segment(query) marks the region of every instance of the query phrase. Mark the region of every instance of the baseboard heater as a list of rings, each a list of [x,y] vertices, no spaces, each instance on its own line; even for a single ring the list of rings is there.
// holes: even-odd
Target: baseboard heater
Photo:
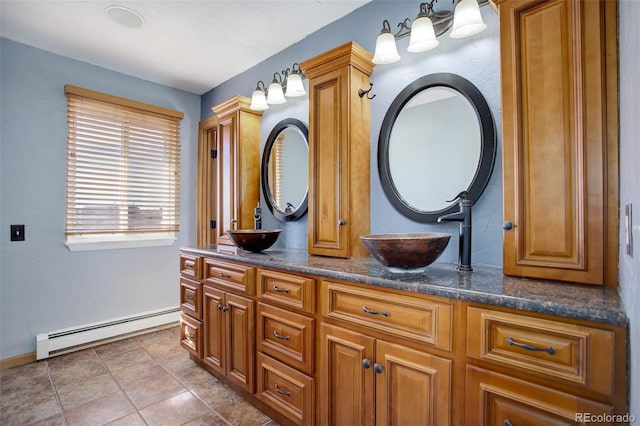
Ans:
[[[174,307],[145,312],[132,316],[117,318],[112,320],[79,326],[37,335],[36,342],[36,355],[39,360],[103,343],[139,334],[159,328],[173,325],[178,323],[180,319],[180,307]]]

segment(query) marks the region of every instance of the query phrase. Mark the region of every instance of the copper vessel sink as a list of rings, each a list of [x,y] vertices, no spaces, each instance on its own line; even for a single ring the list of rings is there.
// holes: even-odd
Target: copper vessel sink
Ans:
[[[248,251],[257,252],[268,249],[270,247],[275,243],[282,229],[242,229],[240,230],[227,230],[226,232],[229,237],[236,246]]]
[[[399,233],[373,234],[360,237],[373,257],[393,272],[411,272],[415,273],[422,272],[442,254],[449,242],[451,234],[445,233]]]

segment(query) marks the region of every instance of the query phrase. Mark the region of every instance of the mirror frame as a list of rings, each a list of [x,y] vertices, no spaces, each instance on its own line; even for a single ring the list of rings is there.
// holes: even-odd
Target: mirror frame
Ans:
[[[308,150],[309,145],[308,140],[308,129],[306,125],[299,120],[292,118],[288,118],[277,123],[268,136],[263,152],[261,168],[262,190],[267,206],[276,219],[283,222],[295,221],[304,216],[308,209],[308,200],[309,186],[307,183],[307,190],[301,204],[294,210],[290,213],[286,213],[277,208],[275,200],[274,201],[268,179],[269,173],[269,160],[272,149],[280,133],[290,127],[296,127],[302,134]]]
[[[382,187],[391,204],[403,215],[415,221],[423,223],[436,223],[439,216],[457,211],[457,202],[437,211],[429,211],[419,210],[407,203],[400,194],[395,186],[391,175],[389,161],[389,145],[391,133],[396,119],[406,104],[417,94],[431,87],[440,86],[448,87],[462,94],[470,103],[476,113],[480,128],[481,142],[480,157],[476,172],[468,188],[464,189],[468,194],[468,199],[475,203],[486,187],[490,179],[494,165],[497,145],[495,124],[489,107],[483,95],[471,82],[458,75],[450,73],[437,73],[424,76],[414,81],[401,91],[392,103],[387,112],[383,121],[379,137],[378,148],[378,169]],[[455,197],[456,193],[450,196]]]

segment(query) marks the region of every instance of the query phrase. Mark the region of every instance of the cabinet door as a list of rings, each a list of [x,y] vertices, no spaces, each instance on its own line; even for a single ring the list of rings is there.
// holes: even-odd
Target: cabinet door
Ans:
[[[255,356],[254,331],[254,302],[247,298],[227,293],[226,296],[226,307],[228,310],[223,314],[226,316],[227,370],[227,376],[235,381],[245,389],[252,393],[254,390],[254,360]]]
[[[378,340],[376,344],[376,399],[375,416],[377,425],[449,425],[451,412],[451,361],[397,345]]]
[[[607,218],[608,166],[607,114],[614,114],[607,109],[607,78],[616,79],[615,72],[608,77],[606,66],[606,37],[615,37],[615,31],[605,25],[605,16],[617,2],[548,0],[544,1],[517,0],[500,2],[503,112],[504,212],[505,220],[513,222],[513,228],[504,233],[504,270],[506,274],[602,285],[604,280],[607,238],[618,238],[606,233],[608,222],[615,218]]]
[[[343,68],[323,75],[314,80],[313,85],[310,89],[310,120],[309,155],[310,175],[309,198],[309,252],[313,254],[343,257],[348,257],[348,237],[347,228],[350,222],[348,204],[348,128],[345,113],[348,109],[348,93],[344,86],[348,78],[347,70]]]
[[[236,229],[237,219],[237,196],[236,192],[237,180],[236,166],[237,168],[236,148],[237,116],[234,114],[222,118],[219,123],[218,132],[217,159],[218,157],[217,172],[217,190],[218,188],[217,206],[218,218],[216,230],[218,244],[234,245],[226,233],[227,230]]]
[[[320,350],[320,385],[319,389],[320,401],[320,425],[374,425],[374,379],[373,374],[374,339],[365,335],[322,323],[321,329]],[[368,368],[362,363],[368,361]]]
[[[222,374],[225,374],[226,363],[225,360],[225,332],[226,328],[225,319],[225,314],[220,308],[224,306],[225,298],[224,300],[225,293],[212,287],[204,285],[203,288],[203,305],[205,337],[204,338],[204,362],[211,367]]]
[[[589,400],[536,385],[496,373],[467,365],[466,382],[466,424],[473,425],[499,426],[510,425],[528,425],[532,426],[543,425],[572,425],[588,423],[585,416],[596,416],[609,415],[614,411],[612,407],[597,403]]]

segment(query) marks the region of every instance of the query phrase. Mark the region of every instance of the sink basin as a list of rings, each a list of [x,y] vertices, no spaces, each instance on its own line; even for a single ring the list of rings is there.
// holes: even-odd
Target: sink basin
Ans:
[[[445,233],[389,233],[385,234],[373,234],[360,237],[373,257],[393,272],[406,273],[417,273],[422,272],[442,254],[448,244],[451,234]]]
[[[231,230],[225,231],[235,245],[247,251],[258,252],[266,249],[272,246],[276,241],[282,229],[244,229],[240,230]]]

